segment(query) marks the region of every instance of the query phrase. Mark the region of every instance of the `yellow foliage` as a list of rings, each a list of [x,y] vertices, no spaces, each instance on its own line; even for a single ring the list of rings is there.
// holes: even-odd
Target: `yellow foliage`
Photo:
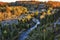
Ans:
[[[51,7],[48,8],[51,10],[53,10],[53,8]]]
[[[32,18],[31,15],[27,15],[26,18],[29,20]]]
[[[51,12],[50,8],[47,12],[47,15],[51,15],[51,14],[50,10]]]
[[[32,13],[31,15],[33,18],[34,14],[34,13]]]
[[[22,21],[23,22],[26,20],[23,18]]]
[[[43,15],[41,15],[40,18],[41,19],[45,18],[45,16]]]
[[[46,15],[48,13],[44,12],[43,11],[42,15]]]
[[[38,11],[37,12],[36,10],[35,15],[38,15]]]
[[[50,12],[54,9],[51,7],[50,6],[47,12],[47,15],[51,15],[52,13]]]

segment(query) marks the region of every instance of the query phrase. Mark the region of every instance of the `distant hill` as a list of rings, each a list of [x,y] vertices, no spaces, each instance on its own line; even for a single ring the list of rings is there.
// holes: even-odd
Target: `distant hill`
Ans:
[[[24,4],[37,4],[37,5],[41,3],[45,3],[52,6],[53,7],[60,7],[60,2],[53,1],[55,2],[50,1],[46,2],[34,1],[16,1],[15,4],[17,3]],[[0,2],[0,5],[8,4],[15,3],[13,2],[9,3],[5,2]]]
[[[6,2],[0,2],[0,5],[9,4]]]

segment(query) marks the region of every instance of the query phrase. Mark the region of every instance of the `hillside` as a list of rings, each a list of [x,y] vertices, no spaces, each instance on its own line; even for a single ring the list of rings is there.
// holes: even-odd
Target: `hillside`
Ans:
[[[60,26],[59,28],[60,25],[60,22],[58,21],[60,18],[60,2],[52,2],[48,1],[50,2],[45,2],[31,1],[27,2],[25,1],[21,2],[23,1],[16,1],[18,2],[14,2],[8,3],[0,2],[0,40],[16,40],[20,39],[21,40],[26,40],[24,39],[29,40],[54,40],[59,39],[60,40],[60,36],[57,35],[60,35],[60,31],[59,33],[60,30]]]

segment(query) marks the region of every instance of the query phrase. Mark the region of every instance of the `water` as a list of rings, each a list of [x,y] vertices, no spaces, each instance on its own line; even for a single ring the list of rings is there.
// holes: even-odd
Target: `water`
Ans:
[[[14,24],[18,24],[18,20],[16,19],[12,20],[8,20],[0,22],[2,25],[3,26],[5,26],[7,24],[11,25]]]
[[[37,23],[34,25],[32,25],[32,27],[21,33],[20,37],[19,35],[19,40],[25,40],[25,38],[27,38],[29,33],[34,29],[36,28],[38,24],[40,24],[39,20],[34,18],[33,19],[32,18],[33,22]],[[3,27],[7,24],[12,25],[14,22],[14,24],[18,24],[18,20],[16,19],[12,20],[6,20],[1,22],[1,23]],[[21,18],[22,18],[22,17],[21,16]]]
[[[54,27],[56,27],[56,24],[60,24],[60,18],[54,23]]]
[[[32,30],[36,28],[38,24],[40,24],[39,20],[35,19],[32,20],[37,24],[32,27],[28,29],[27,30],[27,31],[21,33],[21,35],[20,35],[18,40],[25,40],[28,36],[28,35]]]

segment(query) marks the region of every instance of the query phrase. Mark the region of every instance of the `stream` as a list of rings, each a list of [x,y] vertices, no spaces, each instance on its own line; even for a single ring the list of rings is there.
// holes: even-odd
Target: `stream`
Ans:
[[[37,25],[40,24],[39,20],[34,18],[33,21],[34,22],[36,23],[34,26],[21,33],[21,34],[18,39],[19,40],[24,40],[28,37],[30,32],[36,28],[37,28]]]

